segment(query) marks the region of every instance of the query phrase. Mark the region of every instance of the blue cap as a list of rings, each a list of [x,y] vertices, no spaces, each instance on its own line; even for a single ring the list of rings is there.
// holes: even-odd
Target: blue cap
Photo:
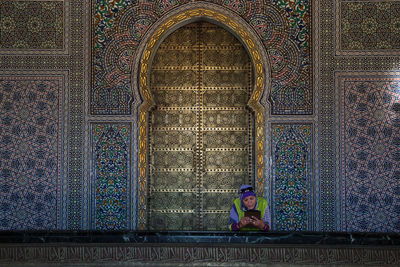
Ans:
[[[249,196],[256,196],[256,195],[253,190],[253,187],[250,185],[242,185],[239,190],[239,196],[240,200],[242,200]]]

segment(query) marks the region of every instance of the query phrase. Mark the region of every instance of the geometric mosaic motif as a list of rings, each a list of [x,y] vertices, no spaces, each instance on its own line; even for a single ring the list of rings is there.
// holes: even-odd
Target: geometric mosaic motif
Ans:
[[[312,167],[311,161],[312,155],[312,124],[272,124],[272,144],[273,196],[272,200],[274,221],[274,229],[288,231],[301,231],[310,230],[312,226],[312,187],[311,183]]]
[[[8,1],[0,0],[0,49],[62,49],[64,44],[64,26],[63,1]]]
[[[122,230],[127,229],[129,216],[128,211],[128,171],[130,155],[130,143],[131,133],[129,124],[95,124],[93,127],[93,155],[95,179],[92,196],[94,197],[93,205],[94,211],[94,217],[91,222],[94,222],[93,229],[102,230]]]
[[[311,41],[311,9],[312,3],[308,0],[289,1],[285,0],[254,1],[232,0],[225,1],[209,0],[210,4],[204,4],[204,8],[212,9],[217,6],[224,8],[245,20],[248,26],[253,28],[268,51],[271,70],[272,82],[271,94],[272,114],[313,114],[312,66]],[[193,1],[163,0],[150,1],[120,0],[109,2],[102,0],[92,1],[93,6],[92,67],[91,115],[126,115],[131,114],[130,102],[139,100],[132,99],[133,95],[131,82],[133,61],[138,48],[143,38],[147,32],[156,21],[173,10],[187,5],[194,4]]]
[[[344,231],[371,232],[400,232],[400,118],[400,78],[369,78],[343,78],[341,85],[341,97],[342,105],[341,109],[342,153],[342,204]]]
[[[392,49],[400,49],[400,1],[342,1],[340,4],[340,49],[348,51],[353,50],[369,50]]]
[[[58,229],[62,227],[60,222],[62,186],[61,181],[61,173],[62,115],[63,83],[63,77],[22,77],[0,77],[0,109],[1,113],[0,128],[0,230],[13,230]]]

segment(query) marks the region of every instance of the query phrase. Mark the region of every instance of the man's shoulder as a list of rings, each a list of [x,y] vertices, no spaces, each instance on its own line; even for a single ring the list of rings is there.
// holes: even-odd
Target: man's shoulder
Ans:
[[[263,202],[267,203],[267,200],[263,197],[258,197],[258,202],[261,202],[259,203]]]

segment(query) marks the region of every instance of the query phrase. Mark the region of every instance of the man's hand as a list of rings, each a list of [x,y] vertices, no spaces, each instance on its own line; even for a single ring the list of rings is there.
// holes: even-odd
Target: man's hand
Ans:
[[[254,224],[254,220],[252,218],[248,217],[242,217],[239,223],[239,227],[241,228],[249,224]]]
[[[262,230],[265,226],[265,225],[264,221],[253,216],[251,217],[252,223],[253,225],[258,228]]]

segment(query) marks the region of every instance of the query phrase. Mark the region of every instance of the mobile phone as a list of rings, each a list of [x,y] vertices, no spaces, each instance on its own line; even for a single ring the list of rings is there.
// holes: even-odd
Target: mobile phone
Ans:
[[[257,219],[261,219],[261,212],[258,210],[247,210],[249,211],[245,211],[245,215],[243,216],[247,217],[251,217],[253,216],[257,218]]]

